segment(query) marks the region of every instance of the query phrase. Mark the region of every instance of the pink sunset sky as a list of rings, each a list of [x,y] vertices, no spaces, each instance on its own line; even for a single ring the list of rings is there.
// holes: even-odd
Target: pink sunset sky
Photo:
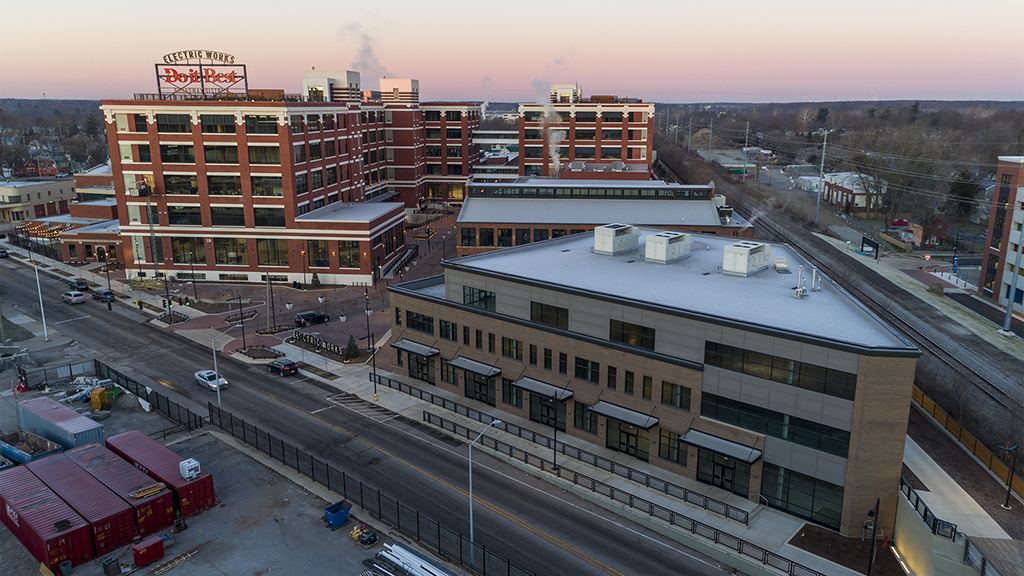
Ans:
[[[422,100],[534,101],[538,86],[551,82],[579,82],[585,94],[613,94],[660,102],[768,102],[913,99],[928,100],[1024,100],[1024,1],[995,0],[979,3],[942,0],[866,0],[842,3],[801,0],[762,2],[695,3],[675,1],[543,1],[495,2],[391,0],[372,2],[191,1],[159,2],[59,0],[7,3],[0,26],[0,98],[129,98],[135,93],[156,91],[154,65],[168,52],[199,49],[226,52],[248,66],[249,88],[277,88],[299,93],[303,70],[360,70],[364,89],[377,89],[379,77],[419,79]]]

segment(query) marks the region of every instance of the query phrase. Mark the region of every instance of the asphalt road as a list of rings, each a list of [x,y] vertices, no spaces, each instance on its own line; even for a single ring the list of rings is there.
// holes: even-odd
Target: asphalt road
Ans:
[[[324,460],[445,525],[468,534],[468,497],[467,446],[412,421],[355,403],[350,409],[329,399],[339,393],[306,379],[284,378],[268,374],[265,369],[221,357],[218,368],[231,385],[221,393],[224,408]],[[732,574],[715,562],[650,531],[477,451],[474,457],[475,541],[538,575],[598,574],[689,575]],[[192,372],[212,365],[210,348],[149,324],[151,317],[120,301],[110,310],[90,297],[86,303],[72,306],[60,304],[59,296],[68,286],[47,274],[40,274],[48,325],[79,344],[33,355],[33,359],[78,355],[97,358],[142,382],[159,388],[174,400],[189,399],[202,414],[208,402],[216,402],[216,394],[195,385]],[[38,319],[38,295],[32,268],[13,258],[0,263],[0,283],[4,292],[4,314],[23,313]]]

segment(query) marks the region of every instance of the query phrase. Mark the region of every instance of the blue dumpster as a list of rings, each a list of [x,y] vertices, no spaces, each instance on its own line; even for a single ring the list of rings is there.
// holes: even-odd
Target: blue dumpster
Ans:
[[[345,501],[341,501],[330,506],[325,509],[325,516],[329,527],[334,531],[343,526],[348,522],[348,516],[352,506],[351,504]]]

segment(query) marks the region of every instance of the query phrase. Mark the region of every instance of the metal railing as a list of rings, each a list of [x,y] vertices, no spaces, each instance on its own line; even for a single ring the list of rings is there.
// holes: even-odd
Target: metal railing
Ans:
[[[933,534],[948,538],[952,540],[956,539],[957,529],[957,525],[937,518],[934,514],[920,498],[916,492],[909,484],[905,478],[901,476],[900,490],[928,526]]]
[[[471,544],[468,538],[390,497],[312,455],[233,415],[208,402],[209,417],[212,424],[317,483],[338,494],[344,499],[362,508],[378,519],[391,525],[441,557],[483,576],[536,576],[534,574],[501,557],[480,544]],[[475,555],[471,553],[471,546],[475,546]]]
[[[630,467],[577,447],[517,425],[503,421],[496,428],[549,449],[555,449],[558,453],[614,474],[641,485],[744,525],[749,525],[749,512],[708,496],[693,491],[635,468]],[[378,384],[393,388],[438,406],[486,424],[497,418],[446,398],[378,374]],[[373,380],[372,372],[369,379]]]

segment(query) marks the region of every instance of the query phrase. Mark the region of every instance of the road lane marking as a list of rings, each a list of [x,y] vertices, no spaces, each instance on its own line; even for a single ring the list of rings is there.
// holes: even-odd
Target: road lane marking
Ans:
[[[333,405],[331,406],[329,406],[312,411],[310,414],[316,414],[318,413],[334,407]]]
[[[55,325],[73,321],[75,321],[89,318],[93,318],[92,317],[87,315],[85,316],[81,316],[81,317],[64,320],[52,323]]]

